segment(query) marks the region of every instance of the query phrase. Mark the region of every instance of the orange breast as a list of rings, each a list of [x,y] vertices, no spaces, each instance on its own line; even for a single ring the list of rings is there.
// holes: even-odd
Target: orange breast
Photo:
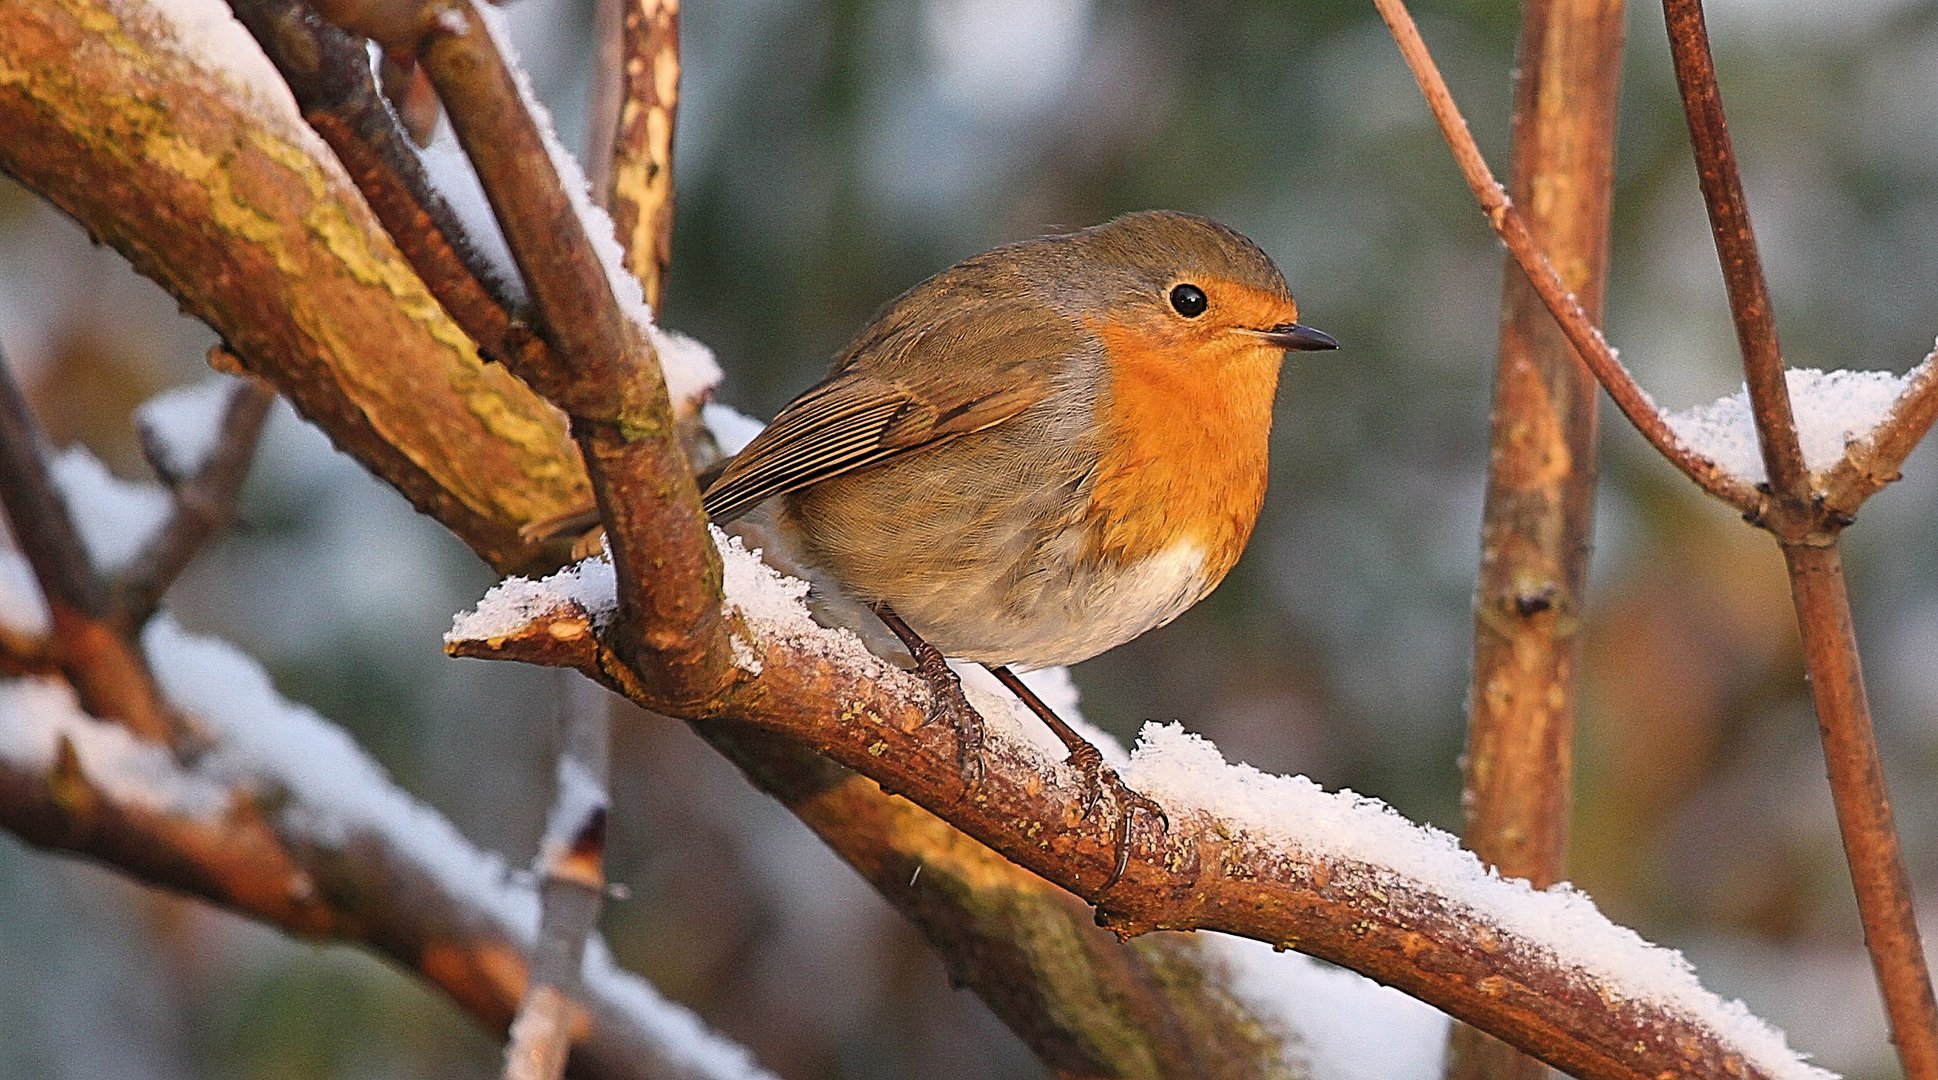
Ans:
[[[1088,555],[1129,566],[1188,542],[1204,551],[1207,592],[1238,559],[1254,525],[1265,494],[1272,403],[1284,352],[1238,334],[1180,335],[1165,328],[1111,324],[1093,327],[1109,350],[1112,391],[1101,402],[1099,419],[1110,434],[1099,462],[1089,516]]]

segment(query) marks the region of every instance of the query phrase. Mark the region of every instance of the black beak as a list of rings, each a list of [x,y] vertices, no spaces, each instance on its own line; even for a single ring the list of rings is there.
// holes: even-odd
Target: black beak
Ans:
[[[1339,348],[1337,341],[1326,333],[1297,323],[1279,324],[1267,330],[1254,332],[1274,345],[1290,351],[1321,351]]]

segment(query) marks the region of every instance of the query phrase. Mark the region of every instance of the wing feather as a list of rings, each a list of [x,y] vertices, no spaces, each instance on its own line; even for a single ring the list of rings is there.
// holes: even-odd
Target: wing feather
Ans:
[[[881,321],[902,326],[861,335],[868,347],[849,352],[833,375],[795,398],[726,468],[702,496],[707,511],[715,521],[730,521],[767,499],[928,446],[939,444],[1003,423],[1049,395],[1055,369],[1091,340],[1080,328],[1032,310],[1026,318],[1001,318],[1009,303],[958,306],[942,324],[918,331],[891,309]]]

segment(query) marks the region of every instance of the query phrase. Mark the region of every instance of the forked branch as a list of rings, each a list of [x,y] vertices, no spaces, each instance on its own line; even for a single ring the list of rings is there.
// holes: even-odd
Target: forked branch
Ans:
[[[207,454],[186,476],[169,476],[165,451],[147,440],[161,437],[143,429],[143,439],[149,460],[170,484],[174,506],[168,519],[121,574],[116,585],[118,616],[129,626],[138,628],[153,615],[163,595],[211,539],[234,522],[237,502],[276,394],[261,381],[243,376],[233,386],[218,422],[215,439]]]
[[[1900,1060],[1911,1080],[1938,1079],[1938,1012],[1874,731],[1837,539],[1848,518],[1828,508],[1813,490],[1803,462],[1765,278],[1755,242],[1739,170],[1727,128],[1700,0],[1664,0],[1668,37],[1693,144],[1700,182],[1728,291],[1760,446],[1775,498],[1764,525],[1778,540],[1786,561],[1838,821],[1864,934]],[[1927,370],[1899,400],[1903,410],[1930,409]]]
[[[1424,94],[1461,171],[1494,228],[1573,347],[1629,422],[1668,460],[1704,490],[1749,514],[1765,500],[1757,491],[1682,441],[1672,430],[1562,280],[1487,165],[1403,0],[1373,0]]]
[[[527,100],[487,22],[491,16],[470,2],[425,4],[400,31],[394,10],[369,24],[356,21],[368,12],[352,0],[332,0],[319,6],[324,14],[395,49],[418,54],[481,181],[532,298],[540,336],[552,348],[542,364],[521,365],[520,376],[570,417],[614,557],[624,599],[613,639],[632,665],[660,686],[667,702],[701,702],[721,692],[736,676],[722,610],[719,561],[706,537],[699,495],[675,426],[668,391],[644,325],[621,310],[613,276],[627,272],[602,260]]]
[[[188,734],[182,722],[161,703],[145,658],[129,640],[106,580],[93,563],[48,468],[45,444],[27,401],[4,355],[0,355],[0,503],[15,541],[33,573],[49,611],[49,657],[67,679],[85,709],[93,715],[118,721],[138,736],[164,746],[184,745]]]

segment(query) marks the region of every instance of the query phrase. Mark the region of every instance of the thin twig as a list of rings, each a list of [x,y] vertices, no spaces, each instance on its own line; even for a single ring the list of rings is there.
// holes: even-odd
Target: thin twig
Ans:
[[[107,584],[89,558],[65,500],[48,471],[44,443],[27,402],[4,355],[0,353],[0,499],[16,543],[31,568],[50,612],[52,655],[86,711],[97,718],[118,720],[140,737],[173,747],[186,733],[177,719],[161,704],[145,657],[124,631]]]
[[[1838,821],[1865,937],[1901,1063],[1911,1080],[1938,1079],[1938,1005],[1925,959],[1862,676],[1861,663],[1838,546],[1838,533],[1847,520],[1813,497],[1797,437],[1765,279],[1757,253],[1737,163],[1729,138],[1700,0],[1663,0],[1668,36],[1691,134],[1702,189],[1730,297],[1757,433],[1775,497],[1771,515],[1760,521],[1778,540],[1786,561]],[[1934,408],[1928,387],[1903,405],[1912,410]]]
[[[1373,0],[1418,82],[1462,172],[1494,228],[1574,348],[1626,418],[1666,458],[1704,490],[1747,513],[1756,509],[1764,500],[1754,489],[1687,445],[1672,430],[1568,290],[1486,164],[1403,0]]]
[[[1723,108],[1699,0],[1663,0],[1670,49],[1695,154],[1699,180],[1725,280],[1767,476],[1776,499],[1792,513],[1809,515],[1810,484],[1795,426],[1773,312]]]
[[[1938,1078],[1938,1010],[1925,962],[1913,901],[1873,729],[1840,553],[1835,546],[1783,545],[1791,583],[1832,794],[1864,932],[1900,1061],[1908,1080]]]
[[[1830,512],[1850,520],[1865,500],[1901,476],[1900,468],[1938,419],[1938,350],[1928,354],[1908,376],[1905,387],[1886,416],[1869,434],[1847,449],[1845,455],[1822,480],[1823,503]]]
[[[605,887],[604,853],[608,807],[609,712],[604,692],[568,673],[560,673],[560,744],[554,807],[534,867],[540,883],[541,918],[530,973],[507,1048],[504,1080],[557,1080],[563,1073],[584,1013],[581,961],[586,941],[595,931]]]
[[[119,615],[128,626],[138,628],[152,616],[162,596],[208,541],[234,521],[239,494],[247,476],[275,394],[267,384],[246,375],[235,383],[221,418],[216,442],[191,475],[172,484],[173,508],[169,518],[119,576],[116,586]],[[143,430],[143,440],[159,473],[164,459],[153,433]]]

